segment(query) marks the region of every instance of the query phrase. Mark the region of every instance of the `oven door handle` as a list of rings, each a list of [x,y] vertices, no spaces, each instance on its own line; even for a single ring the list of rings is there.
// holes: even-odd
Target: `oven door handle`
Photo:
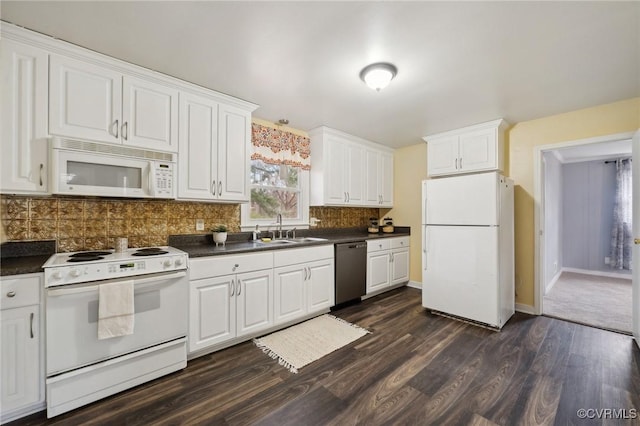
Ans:
[[[134,288],[139,289],[141,285],[145,287],[158,284],[160,282],[175,279],[186,277],[188,272],[182,271],[177,273],[158,275],[152,277],[132,279],[134,282]],[[47,295],[50,297],[64,296],[74,294],[97,291],[99,288],[100,284],[96,285],[87,285],[79,287],[48,289]],[[118,282],[127,281],[126,279],[119,279]]]

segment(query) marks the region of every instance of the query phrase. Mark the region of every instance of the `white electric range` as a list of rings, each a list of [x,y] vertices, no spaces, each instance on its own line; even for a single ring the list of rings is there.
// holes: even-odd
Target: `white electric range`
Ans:
[[[174,248],[165,246],[129,250],[116,254],[112,250],[55,254],[44,265],[46,304],[46,384],[47,416],[52,417],[134,386],[186,367],[186,341],[188,322],[188,254]],[[125,283],[133,286],[134,300],[133,334],[98,340],[98,316],[100,287]]]

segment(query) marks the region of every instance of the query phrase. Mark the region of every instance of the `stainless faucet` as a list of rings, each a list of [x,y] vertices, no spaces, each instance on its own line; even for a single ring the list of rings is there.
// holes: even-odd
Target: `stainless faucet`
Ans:
[[[282,216],[281,214],[277,214],[276,222],[278,226],[278,238],[283,238],[282,229]]]

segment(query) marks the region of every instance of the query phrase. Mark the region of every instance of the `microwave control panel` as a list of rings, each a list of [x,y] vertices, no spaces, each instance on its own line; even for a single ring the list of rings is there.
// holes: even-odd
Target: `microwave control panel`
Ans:
[[[155,196],[171,198],[175,197],[174,186],[174,164],[172,163],[156,162],[154,167],[155,173]]]

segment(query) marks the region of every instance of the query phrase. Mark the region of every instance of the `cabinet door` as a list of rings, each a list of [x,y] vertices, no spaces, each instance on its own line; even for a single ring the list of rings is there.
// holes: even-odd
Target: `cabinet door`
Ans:
[[[365,204],[374,206],[378,206],[381,204],[380,191],[379,186],[381,182],[380,157],[380,153],[378,151],[367,149],[365,155],[366,170],[365,185]]]
[[[327,309],[335,304],[335,288],[334,262],[333,258],[314,262],[308,265],[308,269],[309,273],[307,283],[307,311],[310,313]]]
[[[397,249],[392,251],[391,256],[391,285],[398,284],[409,281],[409,272],[410,274],[409,265],[409,248],[405,249]]]
[[[1,173],[0,178],[2,192],[28,192],[47,193],[47,102],[48,80],[48,54],[43,50],[9,40],[3,38],[1,42],[1,75],[0,94],[2,113],[0,117],[3,146],[0,168]]]
[[[120,143],[121,108],[122,102],[122,75],[114,71],[91,64],[60,56],[52,55],[50,61],[49,129],[51,134],[74,138],[79,138],[105,142]]]
[[[343,205],[347,204],[346,174],[347,144],[338,138],[332,137],[328,137],[326,141],[326,158],[324,159],[326,187],[325,188],[325,203],[332,205]]]
[[[367,294],[386,288],[390,285],[390,252],[386,250],[366,254],[367,256]]]
[[[39,305],[32,305],[19,308],[7,309],[0,311],[1,325],[1,401],[3,412],[7,412],[37,402],[41,399],[39,377],[40,368],[39,347],[40,343],[39,314]]]
[[[227,201],[248,201],[250,197],[248,184],[250,160],[251,124],[251,115],[246,111],[229,106],[221,104],[219,108],[218,167],[217,176],[218,198]]]
[[[378,186],[380,193],[381,207],[393,207],[393,203],[394,161],[393,154],[384,152],[380,154],[379,169],[379,181]]]
[[[123,105],[121,131],[121,138],[124,144],[150,149],[177,152],[178,138],[178,91],[157,83],[136,78],[125,76],[123,80]]]
[[[461,135],[459,139],[459,170],[466,172],[470,171],[493,170],[497,169],[497,147],[496,130],[492,128],[475,131]]]
[[[240,336],[261,330],[267,328],[273,324],[273,290],[272,269],[267,270],[247,273],[237,275],[236,284],[237,324],[237,335]]]
[[[430,140],[427,143],[427,169],[429,176],[434,176],[438,175],[456,173],[458,165],[458,136],[453,136],[451,137],[446,137]]]
[[[306,302],[305,286],[308,275],[308,271],[305,265],[295,265],[291,266],[278,268],[274,269],[274,324],[283,323],[300,317],[306,314]]]
[[[362,146],[354,144],[347,145],[348,160],[346,173],[347,175],[347,203],[350,205],[365,205],[364,194],[366,170],[365,159],[365,150]]]
[[[218,104],[210,99],[182,93],[180,97],[179,141],[178,198],[213,200],[217,198],[217,136]]]
[[[199,350],[233,338],[236,334],[236,310],[234,281],[235,276],[229,275],[221,277],[203,279],[190,282],[189,323],[189,352]]]

